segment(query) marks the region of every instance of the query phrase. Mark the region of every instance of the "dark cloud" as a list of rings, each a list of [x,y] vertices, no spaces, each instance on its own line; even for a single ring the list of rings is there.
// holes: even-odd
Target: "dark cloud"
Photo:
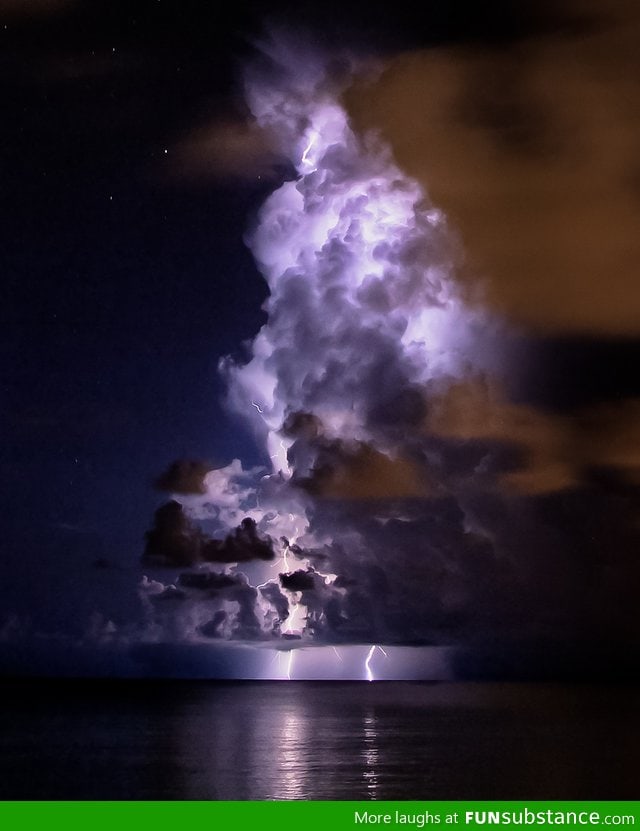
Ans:
[[[272,605],[276,612],[278,623],[283,623],[289,616],[289,602],[287,598],[280,589],[276,582],[271,582],[259,588],[260,594]]]
[[[296,439],[300,438],[307,441],[311,441],[324,434],[324,429],[321,421],[315,414],[300,411],[296,411],[288,414],[284,421],[281,429],[282,433],[285,437]]]
[[[273,542],[270,537],[259,534],[254,520],[248,517],[242,520],[239,526],[222,540],[210,538],[187,516],[182,505],[174,500],[170,500],[155,511],[154,527],[146,533],[146,543],[143,560],[150,564],[182,567],[204,562],[236,563],[254,560],[271,560],[275,557]]]
[[[496,623],[468,633],[459,671],[469,674],[517,677],[617,677],[632,672],[637,678],[637,661],[640,654],[640,631],[631,594],[640,576],[636,552],[640,543],[640,531],[635,520],[640,502],[638,486],[620,485],[614,487],[607,479],[589,486],[541,496],[520,507],[517,526],[508,513],[492,524],[495,549],[509,559],[512,576],[497,594],[510,592],[515,605],[502,628]],[[485,513],[477,503],[475,509],[477,519]]]
[[[288,456],[296,471],[294,482],[316,498],[366,500],[373,500],[427,496],[430,491],[428,476],[408,458],[400,454],[393,455],[382,452],[370,443],[325,438],[317,420],[306,422],[304,432],[306,437],[297,439],[288,451]]]
[[[211,468],[211,466],[199,460],[176,460],[170,464],[167,470],[157,477],[154,484],[157,489],[162,491],[184,495],[193,494],[206,494],[206,487],[204,483],[204,478]]]
[[[162,565],[181,566],[192,565],[200,559],[201,537],[184,512],[183,506],[174,500],[170,500],[157,509],[154,516],[154,525],[146,534],[146,543],[143,557],[145,561]]]
[[[332,528],[335,542],[330,548],[330,569],[338,575],[331,587],[334,593],[330,607],[326,611],[340,636],[355,642],[414,643],[449,642],[454,632],[461,637],[473,619],[478,598],[489,592],[494,600],[496,617],[502,612],[497,596],[503,567],[491,541],[484,534],[472,532],[466,528],[466,516],[455,498],[393,501],[377,504],[375,512],[355,503],[325,503],[314,515],[314,525],[318,530]]]
[[[176,585],[145,580],[141,587],[143,599],[150,600],[154,631],[161,631],[165,639],[188,640],[199,636],[243,640],[261,640],[268,636],[262,625],[264,614],[258,603],[258,590],[250,584],[246,575],[241,572],[223,573],[208,571],[205,567],[197,571],[182,572],[179,576]]]
[[[178,579],[178,585],[187,589],[193,589],[212,594],[236,585],[237,580],[234,576],[224,573],[220,573],[208,571],[198,571],[194,572],[186,572],[181,574]]]
[[[298,592],[314,590],[316,586],[316,581],[317,575],[313,569],[300,570],[290,573],[281,573],[279,577],[282,587],[293,592]]]
[[[248,517],[243,519],[239,526],[222,541],[213,539],[206,540],[202,547],[202,559],[206,562],[219,562],[234,563],[250,561],[255,559],[268,561],[275,559],[274,545],[273,541],[269,536],[263,537],[258,533],[256,521]]]
[[[454,498],[434,500],[427,505],[388,505],[387,517],[351,506],[325,503],[313,520],[318,529],[331,528],[335,540],[350,539],[347,551],[337,542],[331,547],[330,568],[339,574],[333,585],[335,598],[323,608],[325,621],[331,618],[331,626],[320,630],[320,638],[376,643],[450,644],[471,651],[475,643],[490,666],[489,655],[506,657],[502,668],[515,668],[516,644],[541,658],[546,650],[548,673],[559,673],[560,659],[574,649],[574,665],[585,667],[587,655],[609,667],[623,653],[637,655],[640,639],[632,589],[640,576],[635,552],[640,544],[640,531],[635,520],[640,499],[637,487],[608,481],[525,498],[469,486]],[[531,661],[531,675],[545,673],[541,661]]]
[[[509,470],[497,473],[506,490],[533,494],[560,490],[588,483],[593,470],[614,469],[628,480],[637,482],[640,478],[640,399],[633,398],[601,403],[568,412],[554,412],[507,400],[501,390],[485,379],[470,379],[449,386],[440,398],[432,396],[429,416],[425,424],[428,433],[471,444],[485,441],[485,455],[496,455],[487,442],[509,445],[518,452],[519,461],[512,460]]]
[[[227,618],[227,613],[223,610],[218,610],[211,620],[201,626],[200,631],[205,637],[214,638],[218,638],[222,636],[220,631],[221,627]]]

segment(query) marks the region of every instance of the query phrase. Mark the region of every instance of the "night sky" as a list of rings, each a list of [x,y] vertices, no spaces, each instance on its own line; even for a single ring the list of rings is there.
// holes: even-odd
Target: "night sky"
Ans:
[[[199,649],[218,641],[224,616],[196,626],[197,639],[163,613],[151,624],[137,592],[143,574],[178,593],[192,588],[182,569],[239,562],[256,586],[265,529],[232,532],[204,522],[210,554],[179,557],[148,535],[156,512],[176,491],[197,491],[204,472],[241,460],[245,470],[270,461],[249,420],[224,403],[228,385],[217,366],[224,356],[247,362],[252,340],[266,320],[268,288],[244,240],[268,194],[298,175],[281,142],[256,130],[242,88],[246,70],[267,83],[275,73],[256,58],[269,30],[294,31],[328,62],[344,51],[378,62],[374,81],[344,90],[343,103],[357,132],[375,129],[403,172],[423,186],[454,230],[453,273],[465,302],[484,311],[470,324],[482,371],[390,383],[391,396],[367,383],[366,435],[350,445],[324,434],[307,409],[289,408],[286,429],[295,486],[313,502],[314,528],[367,537],[376,514],[388,517],[371,541],[376,566],[356,567],[339,545],[298,557],[279,587],[311,593],[318,605],[317,643],[349,648],[374,645],[457,647],[456,672],[471,676],[628,675],[636,662],[640,636],[636,619],[640,437],[640,329],[638,144],[640,19],[630,3],[599,4],[433,3],[413,12],[408,4],[234,4],[227,10],[206,2],[75,2],[71,0],[0,0],[2,133],[0,138],[2,295],[2,558],[0,667],[4,672],[259,675],[258,658],[220,655],[203,671]],[[325,585],[315,585],[327,559],[349,601],[338,613]],[[196,488],[183,487],[185,464],[195,463]],[[183,528],[188,547],[198,535],[176,506]],[[236,640],[249,641],[249,619],[235,623]],[[401,676],[421,673],[402,658],[392,671]],[[382,439],[403,453],[391,463],[380,449]],[[389,517],[398,517],[414,531],[397,530]],[[380,597],[391,598],[380,615],[374,610]],[[392,567],[379,564],[398,545]],[[406,591],[407,612],[392,599]],[[138,635],[146,619],[154,637]],[[226,599],[243,611],[240,593]]]

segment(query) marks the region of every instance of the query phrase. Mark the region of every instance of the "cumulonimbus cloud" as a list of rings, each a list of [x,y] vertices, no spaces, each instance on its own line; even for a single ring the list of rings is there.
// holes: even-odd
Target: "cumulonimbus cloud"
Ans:
[[[401,643],[469,646],[480,643],[542,641],[552,628],[564,644],[591,638],[601,612],[609,616],[620,642],[635,643],[626,589],[603,562],[593,566],[599,577],[599,597],[587,597],[576,546],[592,550],[582,514],[567,525],[560,507],[581,493],[606,535],[627,551],[631,534],[626,504],[614,505],[604,498],[593,469],[622,471],[625,495],[637,470],[637,453],[624,450],[635,443],[634,402],[582,412],[577,430],[571,416],[546,413],[528,403],[510,401],[487,344],[502,337],[490,291],[487,310],[464,286],[467,266],[457,233],[440,204],[396,163],[379,134],[356,131],[343,104],[356,71],[345,57],[332,62],[287,40],[266,46],[266,62],[247,76],[247,99],[256,123],[270,132],[296,172],[266,199],[247,242],[269,287],[266,323],[253,341],[247,363],[220,362],[228,387],[228,406],[251,427],[264,456],[264,466],[246,470],[239,460],[203,475],[204,493],[175,494],[175,507],[163,509],[148,537],[147,558],[186,570],[176,583],[145,582],[142,588],[155,626],[178,628],[184,636],[278,642],[295,638],[302,644]],[[463,186],[454,146],[442,157],[444,171],[433,192],[450,180],[452,193]],[[455,90],[468,69],[449,68],[448,57],[440,68]],[[396,77],[394,69],[375,86],[384,100]]]

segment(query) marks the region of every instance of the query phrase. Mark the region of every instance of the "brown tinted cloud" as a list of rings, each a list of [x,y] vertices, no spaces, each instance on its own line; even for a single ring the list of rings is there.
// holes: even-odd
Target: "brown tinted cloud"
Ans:
[[[266,130],[260,130],[253,124],[237,119],[227,118],[195,129],[181,140],[172,150],[173,174],[178,179],[200,179],[207,181],[222,179],[266,179],[270,180],[274,177],[279,159],[272,145],[271,138]]]
[[[418,467],[408,459],[390,457],[367,444],[358,443],[351,447],[337,442],[326,447],[310,478],[300,482],[308,491],[322,498],[345,500],[379,500],[421,498],[430,495],[431,489]]]
[[[155,481],[155,487],[159,490],[183,495],[194,494],[206,494],[206,487],[204,483],[205,476],[211,469],[211,464],[198,460],[179,459],[173,462],[168,467]]]
[[[518,450],[519,462],[500,476],[501,483],[507,491],[529,494],[550,492],[584,484],[593,472],[605,469],[614,471],[632,484],[640,481],[640,399],[635,398],[616,402],[608,402],[567,414],[554,413],[507,401],[497,386],[481,380],[453,384],[439,399],[433,399],[426,425],[430,434],[453,440],[499,442]]]
[[[493,49],[458,46],[405,54],[392,61],[376,82],[352,95],[349,105],[358,126],[381,128],[402,167],[423,182],[432,200],[445,211],[462,239],[467,263],[463,275],[473,295],[481,284],[487,303],[510,319],[542,333],[568,332],[600,336],[637,336],[640,332],[640,162],[636,151],[640,145],[640,7],[630,1],[614,3],[581,3],[578,11],[586,24]]]

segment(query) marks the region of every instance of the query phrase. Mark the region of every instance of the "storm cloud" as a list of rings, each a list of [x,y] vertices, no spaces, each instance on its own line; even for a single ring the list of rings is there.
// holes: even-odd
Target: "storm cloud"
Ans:
[[[270,560],[274,558],[273,542],[270,538],[259,534],[254,520],[249,517],[244,518],[239,525],[222,539],[211,538],[190,520],[181,504],[174,499],[159,507],[155,513],[154,525],[146,534],[146,545],[143,559],[151,564],[179,567],[204,562],[235,563],[255,560]]]
[[[175,460],[153,483],[158,490],[185,495],[190,494],[203,494],[207,492],[204,483],[204,478],[211,468],[211,466],[202,461],[194,460]]]
[[[519,648],[529,650],[538,671],[558,672],[569,653],[621,665],[638,651],[639,637],[630,586],[637,574],[638,400],[634,392],[615,398],[595,390],[589,402],[547,400],[526,376],[548,332],[588,332],[590,337],[637,334],[637,294],[629,290],[634,249],[628,187],[607,168],[630,161],[604,144],[602,169],[593,164],[605,114],[616,111],[615,94],[600,87],[597,74],[578,77],[576,66],[595,55],[600,36],[589,31],[553,40],[522,40],[480,57],[467,47],[399,57],[373,78],[346,54],[330,61],[290,40],[267,44],[259,72],[247,72],[246,92],[255,128],[264,128],[295,170],[266,200],[246,241],[269,287],[267,321],[253,341],[245,363],[228,358],[219,366],[228,387],[227,406],[252,429],[265,464],[247,470],[239,460],[203,475],[204,494],[192,489],[159,510],[147,540],[147,557],[175,567],[194,566],[177,580],[177,615],[190,635],[308,645],[403,644],[456,647],[466,662],[475,649],[487,664],[516,669]],[[557,120],[573,146],[553,144]],[[152,605],[166,620],[163,585]],[[620,115],[609,141],[625,133],[626,115]],[[215,562],[230,566],[224,574],[210,571]],[[563,80],[552,86],[549,66]]]

